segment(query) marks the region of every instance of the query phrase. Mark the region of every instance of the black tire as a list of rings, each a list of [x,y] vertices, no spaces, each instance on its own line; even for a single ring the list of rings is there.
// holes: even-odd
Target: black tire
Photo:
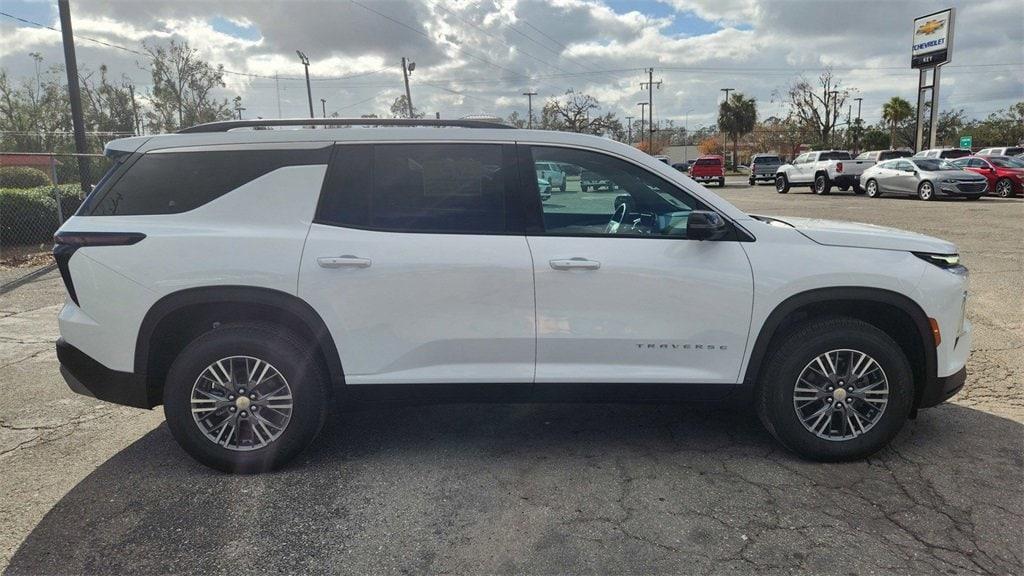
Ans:
[[[917,195],[920,200],[926,201],[930,201],[935,198],[934,185],[930,182],[926,180],[920,183],[917,191]]]
[[[790,189],[790,185],[787,178],[785,174],[778,174],[775,180],[776,192],[780,194],[786,194]]]
[[[849,186],[843,185],[841,186],[839,186],[838,189],[843,192],[845,192],[849,190]]]
[[[826,173],[820,173],[815,176],[813,187],[814,194],[823,195],[827,195],[831,193],[832,184]]]
[[[832,317],[805,322],[791,330],[772,345],[761,373],[756,399],[757,412],[768,431],[784,446],[804,458],[820,461],[844,461],[864,458],[884,447],[903,427],[911,410],[914,394],[913,374],[909,362],[898,344],[883,331],[863,321],[846,317]],[[830,351],[846,349],[856,350],[867,354],[879,364],[889,383],[889,401],[875,423],[864,433],[845,440],[831,440],[820,438],[802,424],[794,406],[794,388],[805,367],[820,355]]]
[[[278,468],[290,461],[310,444],[323,426],[330,404],[328,381],[321,366],[308,346],[288,330],[269,324],[230,324],[215,329],[196,338],[180,353],[168,372],[164,392],[164,409],[167,422],[173,436],[187,453],[202,464],[228,473],[254,473]],[[208,366],[230,356],[250,356],[268,362],[283,376],[291,390],[292,409],[289,420],[278,437],[262,447],[247,451],[232,450],[206,437],[191,413],[191,398],[194,384]]]
[[[858,184],[853,186],[853,191],[855,195],[864,195],[866,192],[866,190]]]
[[[973,201],[979,200],[982,196],[980,195],[974,195],[970,196],[966,196],[964,197],[966,200]]]
[[[721,188],[725,186],[725,180],[724,178],[720,178],[718,181],[718,186]]]
[[[755,186],[756,182],[756,180],[752,178],[749,178],[748,181],[748,185],[751,186]]]
[[[997,196],[1001,198],[1011,198],[1015,196],[1012,183],[1008,178],[1002,178],[995,183],[994,190]]]
[[[866,184],[866,193],[868,197],[873,198],[877,198],[881,196],[882,192],[875,179],[869,179]]]

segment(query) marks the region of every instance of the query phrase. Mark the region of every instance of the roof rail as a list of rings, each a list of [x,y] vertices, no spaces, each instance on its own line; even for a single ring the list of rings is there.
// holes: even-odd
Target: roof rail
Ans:
[[[405,119],[399,118],[393,119],[371,118],[297,118],[295,119],[263,119],[223,121],[206,123],[179,130],[178,133],[201,133],[224,132],[238,128],[253,128],[283,126],[418,126],[506,129],[514,128],[505,124],[480,120],[464,119],[443,120],[437,119]]]

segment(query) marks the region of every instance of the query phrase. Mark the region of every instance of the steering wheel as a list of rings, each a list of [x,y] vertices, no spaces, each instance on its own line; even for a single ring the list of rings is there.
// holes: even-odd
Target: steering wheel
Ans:
[[[623,202],[617,206],[614,213],[605,228],[605,234],[612,235],[617,234],[627,214],[628,208],[627,203]]]

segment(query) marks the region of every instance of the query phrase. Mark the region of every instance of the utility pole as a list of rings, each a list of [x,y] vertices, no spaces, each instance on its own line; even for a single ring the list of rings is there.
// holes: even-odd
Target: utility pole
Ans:
[[[414,118],[414,110],[411,97],[409,82],[409,76],[415,69],[415,62],[407,62],[407,58],[403,57],[401,61],[404,79],[406,95],[407,99],[408,115],[410,119]]]
[[[323,118],[326,118],[326,99],[322,98],[320,100],[322,104],[322,114]]]
[[[648,153],[653,153],[653,134],[655,131],[655,126],[653,116],[653,90],[656,85],[659,90],[663,82],[660,80],[654,83],[653,78],[653,72],[654,68],[647,68],[648,76],[648,83],[641,82],[641,89],[647,89],[649,94],[647,109],[649,120],[648,149]]]
[[[685,139],[683,143],[684,145],[684,157],[683,161],[686,162],[688,159],[688,149],[689,145],[688,143],[691,139],[688,130],[688,114],[694,109],[692,108],[685,110],[684,117],[684,129]]]
[[[246,108],[241,106],[240,107],[240,103],[238,103],[235,108],[235,110],[237,113],[237,118],[238,120],[242,120],[242,111],[246,110]]]
[[[628,130],[627,143],[632,145],[632,122],[635,117],[627,116],[625,118],[627,121],[627,132]]]
[[[857,116],[856,129],[854,132],[854,149],[859,152],[859,140],[861,129],[861,108],[863,97],[858,97],[853,99],[858,102],[858,112]]]
[[[279,75],[275,73],[275,86],[277,103],[278,119],[282,118],[281,97],[279,79]]]
[[[311,89],[309,73],[309,58],[302,52],[297,50],[296,52],[305,68],[305,74],[310,118],[315,118]]]
[[[80,155],[77,157],[78,163],[81,189],[88,194],[90,190],[90,174],[88,157],[83,155],[88,152],[86,138],[76,57],[69,5],[69,0],[58,0],[59,16],[61,24],[66,71],[68,82],[69,94],[76,152]]]
[[[645,130],[645,110],[649,103],[647,102],[638,102],[637,105],[641,107],[641,114],[640,118],[641,120],[640,132],[639,136],[641,146],[643,143],[643,138]]]
[[[832,119],[831,121],[832,127],[830,131],[829,147],[833,146],[835,141],[835,130],[838,123],[838,91],[832,91],[827,92],[832,98],[831,110],[832,114]],[[828,107],[827,105],[826,118],[826,122],[828,119]]]
[[[532,97],[538,94],[537,92],[529,91],[521,94],[528,97],[528,128],[532,129]]]
[[[729,92],[736,90],[732,88],[722,88],[719,90],[725,93],[724,103],[728,108],[729,104]],[[726,143],[723,137],[723,152],[726,147]],[[734,170],[735,168],[736,160],[735,158],[732,159]],[[721,129],[719,129],[719,133],[721,137]]]
[[[135,97],[134,88],[134,84],[128,82],[128,87],[130,92],[130,96],[132,104],[133,117],[134,129],[136,135],[141,135],[141,130],[139,120],[137,104]]]

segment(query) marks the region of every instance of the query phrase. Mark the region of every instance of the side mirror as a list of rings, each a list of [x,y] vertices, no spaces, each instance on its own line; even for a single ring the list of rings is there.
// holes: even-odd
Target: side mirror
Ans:
[[[720,215],[715,212],[707,211],[693,211],[689,213],[687,220],[686,233],[688,239],[702,240],[716,240],[726,235],[728,230],[725,220]]]

